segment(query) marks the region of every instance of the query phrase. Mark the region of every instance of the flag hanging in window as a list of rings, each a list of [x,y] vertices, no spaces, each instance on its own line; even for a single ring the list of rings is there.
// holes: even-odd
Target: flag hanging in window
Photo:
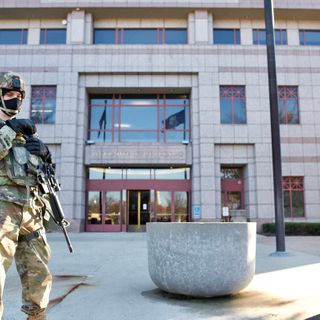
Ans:
[[[100,131],[98,133],[98,138],[100,137],[101,131],[101,130],[106,130],[106,123],[107,125],[106,116],[106,107],[105,107],[103,112],[100,118],[99,123],[99,127]],[[105,131],[104,132],[104,138],[105,136]]]
[[[184,109],[180,111],[169,116],[165,121],[165,128],[167,129],[171,129],[175,128],[181,124],[185,122],[185,111]],[[162,122],[164,122],[163,120]]]

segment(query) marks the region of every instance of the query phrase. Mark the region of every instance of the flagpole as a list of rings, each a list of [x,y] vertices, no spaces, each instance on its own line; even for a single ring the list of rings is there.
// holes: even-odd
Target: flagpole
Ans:
[[[106,128],[106,124],[107,118],[106,120],[107,115],[106,108],[107,104],[107,100],[104,100],[104,113],[105,117],[104,121],[105,119],[104,124],[104,134],[103,138],[104,137],[103,141],[105,142],[106,140],[106,130],[105,132]]]
[[[187,139],[186,138],[186,118],[187,120],[186,113],[186,101],[184,98],[184,125],[183,140]]]
[[[281,152],[280,131],[279,124],[278,101],[278,93],[276,69],[275,43],[274,38],[274,21],[273,0],[264,0],[264,7],[266,31],[266,36],[268,68],[269,91],[271,126],[272,150],[273,169],[274,191],[275,224],[276,228],[276,253],[285,253],[285,231],[283,209],[282,173],[281,164]]]

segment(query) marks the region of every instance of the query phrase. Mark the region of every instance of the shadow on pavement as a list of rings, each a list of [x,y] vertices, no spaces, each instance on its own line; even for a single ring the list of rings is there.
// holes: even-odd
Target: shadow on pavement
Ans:
[[[195,319],[208,319],[209,316],[226,316],[224,319],[251,320],[258,320],[277,319],[277,315],[272,312],[272,308],[290,308],[290,305],[294,303],[294,300],[285,300],[273,295],[262,292],[254,291],[244,291],[234,295],[211,298],[205,298],[201,299],[193,297],[173,294],[165,292],[160,289],[155,289],[140,293],[146,298],[158,303],[160,302],[179,307],[186,308],[185,312],[192,314],[195,314]],[[297,313],[282,317],[281,320],[304,319],[301,313]],[[254,314],[259,314],[259,316],[255,316]]]

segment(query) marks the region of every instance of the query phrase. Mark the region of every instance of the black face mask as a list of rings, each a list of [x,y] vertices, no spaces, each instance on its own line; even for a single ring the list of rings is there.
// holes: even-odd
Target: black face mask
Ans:
[[[15,111],[19,109],[19,108],[22,104],[22,100],[21,100],[17,98],[11,98],[13,99],[5,100],[4,99],[5,107],[8,109],[14,110]]]

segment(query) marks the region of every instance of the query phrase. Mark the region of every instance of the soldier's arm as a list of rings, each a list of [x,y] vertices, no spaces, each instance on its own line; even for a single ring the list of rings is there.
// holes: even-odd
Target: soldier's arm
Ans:
[[[16,136],[16,132],[8,126],[6,125],[4,125],[0,130],[0,160],[4,158],[7,155],[9,151],[12,146],[12,142],[15,138]]]

